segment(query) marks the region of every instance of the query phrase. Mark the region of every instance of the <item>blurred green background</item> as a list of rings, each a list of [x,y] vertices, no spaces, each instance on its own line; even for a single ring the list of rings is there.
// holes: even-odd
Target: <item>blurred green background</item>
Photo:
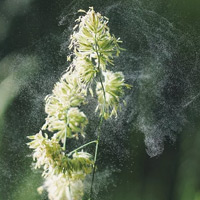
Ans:
[[[36,190],[42,183],[39,170],[35,171],[32,165],[31,151],[27,147],[27,136],[37,133],[44,122],[45,117],[44,108],[44,99],[47,94],[51,93],[52,87],[67,67],[66,57],[68,53],[67,46],[74,22],[77,17],[77,10],[81,8],[87,10],[89,6],[94,6],[95,10],[110,18],[110,24],[111,32],[124,41],[122,46],[126,49],[116,61],[116,70],[121,70],[125,75],[127,82],[133,85],[132,91],[126,94],[127,107],[123,107],[118,119],[107,122],[104,126],[104,132],[101,141],[98,162],[99,173],[96,174],[96,199],[125,200],[200,200],[200,64],[199,55],[200,39],[200,0],[194,0],[103,0],[73,0],[1,0],[0,5],[0,200],[30,200],[47,199],[46,194],[39,196]],[[93,133],[88,132],[88,140],[94,137]]]

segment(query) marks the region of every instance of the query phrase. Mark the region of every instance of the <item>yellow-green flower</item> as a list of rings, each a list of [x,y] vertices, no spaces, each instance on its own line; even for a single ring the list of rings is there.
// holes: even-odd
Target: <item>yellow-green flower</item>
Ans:
[[[85,134],[84,131],[85,128],[88,123],[88,120],[84,113],[80,111],[77,107],[73,107],[69,109],[67,113],[67,121],[70,131],[74,133],[81,133],[83,135]]]
[[[66,72],[63,76],[60,81],[55,84],[52,95],[48,95],[46,98],[46,103],[45,110],[47,114],[52,115],[56,115],[60,118],[62,118],[64,114],[65,116],[65,111],[71,107],[73,107],[80,106],[85,100],[85,91],[84,87],[81,87],[80,79],[77,73],[70,72],[72,73]]]
[[[72,63],[76,66],[76,70],[78,74],[80,79],[86,84],[91,84],[95,77],[98,72],[97,66],[95,65],[94,64],[89,58],[85,57],[77,57],[74,61],[74,63]]]
[[[120,72],[116,72],[114,73],[110,71],[107,71],[103,73],[104,77],[104,82],[101,84],[99,81],[97,84],[96,92],[98,96],[98,105],[96,109],[96,110],[100,110],[100,114],[105,116],[103,117],[106,119],[112,116],[113,115],[117,116],[117,111],[119,106],[120,100],[124,93],[123,89],[125,88],[123,87],[130,87],[129,85],[124,83],[124,77],[122,73]],[[102,86],[103,83],[103,88]]]
[[[54,175],[46,179],[43,187],[47,190],[49,199],[52,200],[81,200],[83,196],[83,181],[80,179],[76,179],[70,178],[64,174],[62,173],[58,175]]]
[[[71,37],[71,43],[69,46],[70,49],[74,48],[74,54],[78,57],[83,57],[87,58],[91,60],[94,59],[96,63],[96,65],[100,65],[100,69],[104,70],[106,69],[107,62],[113,64],[113,55],[117,55],[117,57],[122,49],[122,48],[119,47],[118,43],[121,43],[120,38],[116,39],[114,35],[111,35],[109,29],[107,25],[109,19],[105,17],[100,14],[101,13],[96,13],[93,8],[94,7],[90,7],[89,11],[87,12],[85,16],[79,17],[78,21],[77,19],[78,24],[74,27],[75,31],[77,29]]]
[[[87,174],[91,172],[93,163],[91,154],[90,154],[86,152],[77,152],[73,153],[72,157],[70,158],[64,153],[58,141],[55,137],[48,139],[47,134],[45,137],[43,136],[41,131],[37,134],[32,136],[28,136],[29,139],[34,140],[28,143],[28,144],[31,149],[34,149],[33,158],[34,161],[36,161],[35,166],[35,168],[39,168],[43,167],[44,170],[43,175],[45,177],[53,176],[54,175],[58,175],[61,173],[63,173],[67,175],[71,178],[72,177],[79,177],[79,179],[82,175],[80,174]]]
[[[85,96],[86,92],[85,90],[85,86],[81,87],[80,81],[81,81],[75,72],[68,72],[61,77],[61,81],[55,84],[52,95],[50,95],[46,97],[46,101],[45,110],[48,115],[46,119],[46,121],[42,128],[43,130],[47,129],[52,132],[56,132],[58,138],[62,140],[63,142],[65,134],[66,128],[67,130],[67,137],[72,137],[72,132],[79,133],[79,131],[82,135],[84,133],[83,128],[84,130],[86,123],[87,125],[87,120],[85,116],[82,112],[77,113],[77,108],[73,109],[76,115],[79,114],[81,115],[80,120],[77,116],[76,119],[80,121],[75,122],[72,118],[70,123],[68,115],[72,115],[70,109],[72,109],[72,107],[79,106],[84,103],[85,103]],[[83,114],[85,118],[85,120],[83,120],[83,119]],[[83,121],[82,125],[81,123],[81,118]]]
[[[47,135],[43,136],[41,130],[39,133],[32,136],[28,136],[29,139],[34,140],[28,143],[29,147],[29,148],[34,149],[33,158],[34,161],[36,161],[35,166],[35,168],[39,168],[43,167],[44,168],[44,172],[43,175],[46,176],[49,174],[53,174],[54,173],[53,170],[55,170],[51,167],[54,165],[54,158],[59,157],[60,154],[62,150],[60,145],[58,141],[54,138],[53,138],[50,140]]]
[[[54,137],[58,138],[60,140],[64,143],[65,137],[65,133],[68,138],[74,137],[78,138],[78,134],[80,133],[83,137],[85,134],[84,130],[85,130],[87,123],[88,125],[88,120],[85,114],[82,112],[76,107],[72,107],[65,111],[65,112],[62,117],[62,118],[55,116],[54,115],[46,118],[46,122],[48,126],[47,126],[49,131],[55,132],[54,135]]]

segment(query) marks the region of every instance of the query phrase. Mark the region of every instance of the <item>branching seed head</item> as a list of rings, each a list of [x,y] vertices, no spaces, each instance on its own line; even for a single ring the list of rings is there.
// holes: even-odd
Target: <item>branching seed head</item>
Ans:
[[[66,154],[67,145],[66,140],[73,137],[78,138],[79,133],[85,137],[85,130],[88,123],[87,117],[81,110],[81,106],[87,103],[88,89],[93,97],[93,88],[96,88],[97,106],[96,111],[99,111],[100,119],[107,119],[113,116],[117,116],[117,112],[120,107],[120,100],[124,94],[124,88],[130,88],[129,84],[125,84],[124,77],[122,72],[113,72],[106,69],[114,64],[113,58],[119,55],[121,48],[119,47],[120,39],[116,39],[114,35],[111,35],[108,26],[108,19],[100,14],[95,12],[92,6],[88,11],[79,10],[86,14],[80,17],[76,20],[76,24],[74,28],[74,33],[70,36],[71,42],[69,47],[73,52],[68,58],[69,61],[73,56],[73,60],[69,68],[55,85],[53,89],[52,94],[47,96],[45,100],[45,110],[47,114],[42,130],[38,134],[27,137],[33,141],[28,143],[29,147],[33,150],[33,158],[36,163],[35,168],[43,168],[43,175],[45,182],[43,186],[39,188],[40,192],[44,187],[48,192],[48,196],[50,200],[81,200],[83,195],[83,181],[86,175],[92,172],[96,161],[96,153],[94,157],[90,154],[79,150],[88,145],[94,143],[94,141],[88,143]],[[44,137],[42,132],[49,132],[50,138],[46,133]],[[98,145],[97,139],[95,144]]]

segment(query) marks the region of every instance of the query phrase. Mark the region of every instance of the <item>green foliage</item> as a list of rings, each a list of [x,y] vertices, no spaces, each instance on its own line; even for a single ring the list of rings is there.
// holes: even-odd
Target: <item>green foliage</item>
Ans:
[[[124,83],[124,77],[122,72],[114,72],[107,70],[108,64],[113,64],[114,55],[118,56],[121,49],[118,45],[121,41],[110,34],[109,29],[107,25],[108,19],[95,12],[92,7],[87,12],[79,10],[86,13],[85,16],[81,16],[76,20],[77,24],[74,28],[74,32],[71,37],[71,41],[69,48],[74,51],[68,58],[73,60],[67,71],[55,85],[52,94],[47,96],[45,108],[47,115],[46,121],[39,133],[33,136],[27,137],[32,140],[28,145],[33,151],[33,159],[36,161],[35,168],[43,168],[43,175],[45,182],[42,187],[48,191],[50,199],[55,200],[81,200],[83,193],[83,181],[86,175],[94,171],[97,155],[98,145],[100,137],[99,133],[96,141],[92,141],[66,154],[67,144],[67,139],[74,137],[78,139],[80,134],[85,137],[85,129],[88,123],[86,115],[80,110],[83,105],[87,103],[88,90],[93,97],[93,88],[96,88],[96,94],[98,101],[96,110],[101,118],[99,129],[102,123],[103,119],[108,119],[114,115],[117,116],[117,112],[120,105],[120,99],[124,94],[123,89],[130,86]],[[95,153],[94,157],[88,153],[80,150],[92,143],[96,143]],[[52,137],[48,138],[46,131],[52,132]]]

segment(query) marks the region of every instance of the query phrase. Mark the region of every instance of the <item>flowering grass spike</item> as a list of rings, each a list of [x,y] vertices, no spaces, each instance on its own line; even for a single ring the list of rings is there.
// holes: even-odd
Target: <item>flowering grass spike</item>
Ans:
[[[130,85],[124,83],[124,77],[122,72],[112,72],[108,67],[112,68],[114,64],[114,56],[118,56],[122,48],[119,47],[120,39],[116,39],[114,35],[111,35],[108,26],[108,19],[100,14],[95,12],[91,6],[88,11],[79,10],[86,14],[81,16],[76,20],[76,24],[74,28],[74,32],[70,38],[71,41],[69,47],[73,52],[68,57],[68,61],[72,61],[69,67],[60,80],[55,85],[51,95],[48,95],[45,99],[46,103],[45,108],[47,115],[45,123],[39,133],[27,137],[33,141],[28,143],[29,148],[33,149],[33,159],[35,162],[35,168],[43,168],[44,185],[38,188],[39,193],[46,189],[50,200],[81,200],[84,195],[84,180],[87,174],[92,174],[92,178],[90,196],[90,200],[92,197],[92,189],[96,167],[97,154],[100,137],[101,127],[104,119],[106,120],[116,115],[120,107],[120,101],[124,94],[124,88],[130,88]],[[88,119],[86,115],[81,109],[87,102],[88,90],[92,96],[97,97],[97,105],[96,110],[99,114],[100,120],[97,132],[97,139],[87,143],[71,151],[67,144],[68,140],[73,138],[77,139],[81,136],[86,136],[85,130],[88,123]],[[96,144],[94,156],[82,150],[92,144]]]

